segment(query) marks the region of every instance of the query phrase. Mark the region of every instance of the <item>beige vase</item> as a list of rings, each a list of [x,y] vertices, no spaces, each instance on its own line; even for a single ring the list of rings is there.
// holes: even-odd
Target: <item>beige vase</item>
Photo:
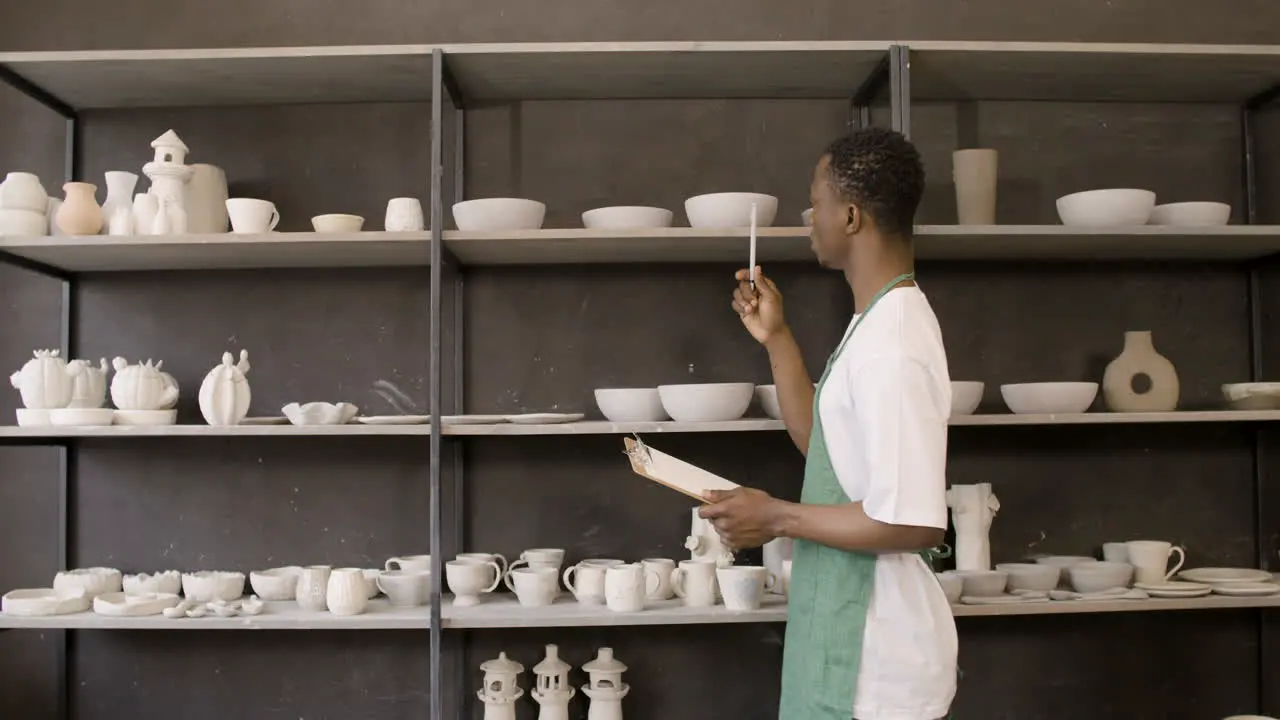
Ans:
[[[1155,350],[1151,331],[1126,331],[1123,351],[1106,368],[1103,380],[1103,392],[1106,405],[1112,412],[1170,412],[1177,409],[1180,391],[1178,376],[1172,363]]]
[[[996,221],[997,174],[998,152],[992,149],[966,149],[953,152],[953,178],[956,189],[957,217],[960,225],[994,225]]]
[[[71,182],[64,184],[65,199],[57,212],[56,219],[57,227],[63,233],[69,235],[94,235],[100,232],[104,223],[103,213],[95,198],[96,186],[90,183]]]

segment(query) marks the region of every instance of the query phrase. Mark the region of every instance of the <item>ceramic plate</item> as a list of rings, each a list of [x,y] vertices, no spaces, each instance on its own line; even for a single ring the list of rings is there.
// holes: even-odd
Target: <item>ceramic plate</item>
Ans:
[[[425,424],[430,422],[430,415],[400,415],[398,416],[378,416],[356,417],[355,421],[362,424],[373,425],[400,425]]]
[[[1215,584],[1242,582],[1270,582],[1273,578],[1268,571],[1244,568],[1211,568],[1197,568],[1183,571],[1178,574],[1179,578],[1196,583]]]
[[[283,425],[289,423],[288,418],[281,416],[276,417],[247,417],[241,420],[239,424],[250,426],[275,425]]]
[[[475,425],[498,424],[507,422],[507,416],[499,415],[454,415],[442,417],[442,424],[447,425]]]
[[[1215,585],[1212,589],[1214,593],[1229,596],[1238,596],[1247,597],[1272,595],[1280,592],[1280,585],[1269,583],[1240,582]]]
[[[576,422],[582,420],[586,415],[579,413],[532,413],[528,414],[506,416],[507,421],[514,424],[558,424]]]
[[[1146,591],[1152,598],[1185,598],[1202,597],[1210,594],[1214,590],[1210,585],[1188,582],[1175,582],[1152,583],[1154,584],[1141,583],[1135,584],[1136,588]]]
[[[992,605],[1026,603],[1043,602],[1048,602],[1048,596],[1031,597],[1027,597],[1015,595],[1000,595],[998,596],[965,596],[960,599],[963,604],[974,605]]]

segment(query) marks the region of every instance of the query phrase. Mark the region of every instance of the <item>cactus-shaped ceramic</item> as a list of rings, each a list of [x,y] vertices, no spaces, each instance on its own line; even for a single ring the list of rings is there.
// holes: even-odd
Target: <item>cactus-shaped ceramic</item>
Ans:
[[[112,364],[116,371],[110,386],[111,399],[119,410],[136,410],[147,411],[169,409],[177,402],[178,390],[176,384],[171,377],[161,371],[162,361],[153,362],[149,359],[144,363],[130,365],[123,357],[116,357]]]
[[[214,426],[224,426],[235,425],[245,418],[248,412],[251,400],[250,386],[246,376],[250,368],[246,350],[241,350],[238,363],[233,363],[233,356],[228,352],[223,354],[221,363],[213,368],[206,376],[199,390],[199,404],[201,412],[207,423]]]
[[[38,350],[33,352],[33,359],[29,361],[18,371],[11,375],[10,380],[13,387],[19,390],[25,407],[29,409],[58,409],[67,407],[73,396],[74,376],[80,372],[80,366],[70,366],[61,358],[59,350]]]
[[[74,360],[68,364],[69,371],[73,373],[73,387],[72,398],[68,407],[80,409],[100,409],[105,403],[107,389],[106,378],[108,366],[104,357],[96,369],[88,360]]]

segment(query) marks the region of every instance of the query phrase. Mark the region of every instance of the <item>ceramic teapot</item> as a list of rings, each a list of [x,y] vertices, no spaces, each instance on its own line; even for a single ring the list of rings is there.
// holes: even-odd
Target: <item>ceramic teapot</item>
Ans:
[[[88,360],[74,360],[68,363],[68,369],[73,375],[73,385],[72,398],[68,407],[86,409],[98,409],[104,405],[107,391],[106,378],[108,366],[103,357],[96,369]]]
[[[239,364],[233,364],[233,356],[228,352],[223,354],[221,364],[214,367],[206,376],[199,390],[199,405],[202,414],[209,425],[220,426],[237,425],[247,415],[251,399],[251,391],[246,375],[250,368],[247,358],[247,351],[241,350]]]
[[[119,410],[159,410],[172,408],[177,402],[178,390],[175,381],[161,370],[163,360],[153,364],[151,360],[131,366],[123,357],[115,357],[112,364],[116,371],[110,386],[111,399]]]
[[[11,375],[10,380],[13,387],[19,390],[25,407],[29,409],[54,409],[65,408],[72,400],[75,377],[83,371],[84,366],[76,364],[69,365],[60,355],[59,350],[38,350],[33,352],[33,359],[28,361],[21,369]]]

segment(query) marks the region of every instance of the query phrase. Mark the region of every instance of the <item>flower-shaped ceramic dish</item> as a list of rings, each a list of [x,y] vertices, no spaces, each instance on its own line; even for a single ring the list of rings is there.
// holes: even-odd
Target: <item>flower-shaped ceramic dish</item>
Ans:
[[[170,570],[151,574],[144,573],[133,575],[125,575],[123,581],[123,589],[125,594],[130,595],[157,594],[180,594],[182,589],[181,573],[175,570]]]
[[[51,588],[37,588],[35,589],[20,589],[11,591],[0,598],[0,611],[7,615],[22,616],[45,616],[69,614],[83,612],[89,609],[92,598],[79,588],[62,594]]]
[[[358,407],[348,403],[309,402],[304,404],[290,403],[282,408],[282,413],[294,426],[336,425],[350,423],[358,413]]]
[[[207,603],[218,599],[230,602],[238,599],[244,594],[245,577],[243,573],[219,571],[202,571],[191,573],[185,573],[182,577],[183,594],[191,601],[199,603]]]
[[[84,593],[91,599],[96,596],[107,593],[122,591],[122,574],[118,569],[99,567],[92,567],[63,571],[56,574],[53,585],[54,590],[61,596],[74,595],[76,590],[83,589]]]

